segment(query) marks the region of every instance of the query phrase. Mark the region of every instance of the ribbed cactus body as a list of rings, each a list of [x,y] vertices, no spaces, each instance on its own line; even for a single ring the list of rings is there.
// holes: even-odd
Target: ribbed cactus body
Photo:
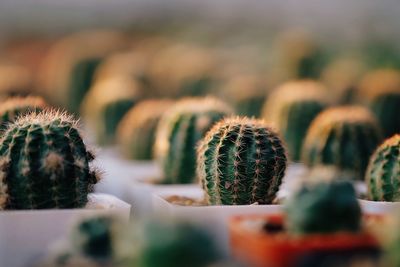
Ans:
[[[367,75],[361,82],[359,86],[358,98],[371,109],[377,118],[383,130],[385,137],[389,137],[400,132],[400,71],[387,69],[375,71]]]
[[[12,97],[3,102],[0,106],[0,130],[4,131],[9,123],[11,123],[17,119],[18,117],[31,112],[39,112],[43,110],[47,105],[44,100],[40,97]]]
[[[328,233],[340,232],[344,231],[351,232],[355,232],[361,230],[361,210],[356,197],[355,191],[351,183],[344,181],[334,181],[332,182],[323,182],[306,184],[290,198],[286,205],[287,222],[289,231],[295,234]]]
[[[88,200],[87,196],[97,181],[96,173],[90,169],[89,163],[93,160],[93,156],[87,151],[76,126],[76,122],[64,114],[49,111],[37,114],[33,113],[29,115],[22,117],[8,127],[1,139],[0,146],[0,209],[36,209],[59,208],[71,208],[84,207]]]
[[[400,201],[400,135],[396,135],[386,140],[382,145],[380,145],[372,156],[366,173],[366,180],[368,187],[368,199],[376,201]]]
[[[206,132],[211,128],[213,124],[231,113],[231,109],[224,103],[215,99],[209,98],[189,98],[180,101],[170,108],[166,114],[162,117],[158,126],[156,135],[155,152],[156,158],[160,161],[164,174],[164,183],[191,183],[195,181],[196,159],[196,147],[199,140],[203,138]]]
[[[309,80],[305,80],[301,81],[289,82],[276,89],[270,96],[266,102],[263,111],[263,117],[266,121],[268,123],[277,128],[282,135],[288,148],[290,158],[295,161],[299,161],[301,152],[302,144],[309,126],[314,118],[326,107],[328,103],[326,93],[326,88],[321,84],[317,82]]]
[[[116,140],[125,157],[138,160],[149,160],[153,158],[153,147],[155,140],[155,134],[158,123],[161,117],[172,104],[172,101],[166,100],[146,100],[139,103],[129,110],[118,125],[117,136]]]
[[[354,179],[359,180],[363,179],[369,158],[381,140],[381,134],[380,129],[374,117],[368,110],[361,107],[353,106],[331,108],[324,111],[319,114],[312,123],[307,133],[303,147],[301,159],[310,167],[318,165],[333,165],[342,170],[354,173]]]
[[[198,147],[198,165],[197,174],[207,195],[207,200],[210,205],[243,205],[255,203],[266,204],[272,203],[275,198],[281,184],[286,169],[287,159],[284,146],[277,134],[265,125],[263,121],[244,118],[228,118],[216,124],[207,134]]]

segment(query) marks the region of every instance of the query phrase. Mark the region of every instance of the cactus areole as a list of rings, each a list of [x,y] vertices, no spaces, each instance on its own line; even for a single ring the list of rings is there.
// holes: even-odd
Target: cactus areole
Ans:
[[[55,111],[44,111],[38,114],[32,113],[20,118],[8,127],[0,141],[0,209],[40,209],[63,208],[76,208],[86,206],[88,193],[92,191],[93,186],[98,180],[96,173],[90,169],[89,164],[93,159],[93,155],[87,151],[78,131],[76,122],[66,114]]]
[[[203,188],[206,192],[208,203],[212,205],[243,205],[256,203],[263,204],[271,204],[275,198],[280,186],[285,172],[287,161],[286,152],[281,140],[275,132],[266,126],[264,122],[260,120],[236,117],[223,120],[216,124],[207,134],[198,147],[198,165],[197,174],[201,181]]]

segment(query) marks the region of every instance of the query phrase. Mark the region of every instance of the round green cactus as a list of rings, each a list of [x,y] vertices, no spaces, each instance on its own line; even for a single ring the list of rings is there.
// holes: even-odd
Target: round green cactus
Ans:
[[[146,100],[139,103],[130,110],[127,113],[122,119],[118,126],[116,139],[119,146],[125,157],[138,160],[149,160],[153,158],[153,147],[155,140],[155,133],[158,122],[165,111],[172,105],[172,101],[168,100]]]
[[[0,209],[38,209],[61,208],[76,208],[85,206],[88,201],[88,195],[92,190],[94,184],[99,180],[95,171],[91,170],[89,163],[95,158],[86,148],[77,129],[77,123],[68,115],[54,111],[44,111],[38,114],[32,113],[20,118],[10,125],[2,136],[0,143]]]
[[[265,104],[263,111],[263,117],[269,124],[278,129],[287,145],[290,158],[295,161],[299,161],[301,152],[301,148],[308,128],[312,121],[328,104],[326,92],[326,88],[320,83],[310,80],[299,80],[301,81],[289,82],[283,85],[271,94]]]
[[[366,180],[368,187],[368,196],[370,200],[377,201],[385,201],[396,202],[400,201],[400,170],[399,166],[400,162],[399,160],[400,152],[400,135],[395,135],[387,140],[379,146],[371,158],[369,164],[366,174]]]
[[[310,167],[318,165],[334,165],[339,169],[345,171],[352,172],[355,180],[363,180],[370,156],[378,145],[381,140],[381,136],[380,129],[374,117],[368,110],[361,107],[353,106],[338,107],[330,108],[320,113],[311,124],[306,136],[303,146],[301,158],[304,163]]]
[[[164,172],[164,183],[191,183],[195,181],[196,163],[196,146],[198,141],[203,138],[205,134],[212,126],[215,123],[227,115],[231,114],[231,108],[219,100],[207,97],[208,98],[187,98],[178,102],[167,111],[161,119],[157,128],[155,148],[155,156],[160,162]]]
[[[10,98],[3,102],[0,106],[0,131],[4,131],[9,123],[11,123],[17,119],[18,117],[31,112],[39,112],[43,110],[47,105],[44,100],[40,97],[29,96],[27,97],[14,97]]]
[[[208,203],[212,205],[243,205],[255,203],[266,204],[271,204],[275,198],[281,184],[285,172],[287,161],[286,152],[281,140],[276,133],[266,126],[264,122],[259,120],[236,117],[223,120],[213,126],[199,145],[198,150],[198,167],[197,172],[207,196]]]
[[[286,204],[287,226],[289,231],[295,234],[330,233],[342,231],[353,232],[358,232],[361,228],[361,209],[357,200],[355,191],[351,183],[344,181],[334,181],[330,182],[310,183],[306,184],[288,200]]]
[[[367,75],[360,83],[358,95],[359,99],[371,109],[377,118],[383,130],[385,137],[389,137],[397,133],[400,133],[400,116],[397,115],[400,113],[400,71],[387,69],[375,71]]]

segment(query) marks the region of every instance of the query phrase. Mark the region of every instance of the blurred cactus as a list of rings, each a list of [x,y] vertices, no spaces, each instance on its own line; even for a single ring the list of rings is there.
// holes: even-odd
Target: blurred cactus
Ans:
[[[399,167],[400,161],[399,162],[400,150],[400,135],[396,135],[384,141],[384,143],[380,145],[372,156],[366,173],[366,180],[368,187],[368,199],[375,201],[400,201],[400,171]]]
[[[0,106],[0,131],[4,131],[8,125],[8,124],[13,122],[20,116],[33,112],[39,112],[43,110],[47,105],[41,97],[36,97],[30,96],[28,97],[14,97],[10,98],[3,102]]]
[[[34,113],[21,117],[9,126],[2,137],[0,144],[0,168],[1,172],[0,189],[0,209],[37,209],[60,208],[76,208],[85,206],[88,201],[88,195],[92,190],[94,185],[98,180],[97,174],[89,168],[89,164],[93,159],[93,155],[87,150],[78,131],[76,122],[70,116],[54,111],[45,111],[38,114]]]
[[[383,69],[374,71],[366,75],[360,83],[358,95],[359,99],[373,111],[377,118],[384,132],[385,137],[389,137],[396,133],[400,133],[400,71],[388,69]]]
[[[155,142],[155,132],[159,121],[161,117],[172,104],[172,101],[168,100],[145,100],[139,103],[130,110],[127,113],[122,119],[118,126],[117,135],[116,140],[124,156],[131,159],[144,160],[149,160],[153,158],[153,146]]]
[[[139,86],[131,80],[119,79],[110,79],[98,82],[90,90],[82,103],[81,111],[86,122],[90,129],[94,130],[94,134],[98,143],[104,145],[109,144],[114,142],[117,125],[126,113],[140,98]]]
[[[361,209],[357,200],[355,191],[351,183],[344,181],[334,181],[332,182],[323,182],[306,184],[297,192],[292,196],[286,204],[286,210],[288,229],[291,233],[298,234],[327,233],[332,233],[345,231],[352,232],[358,232],[361,228]]]
[[[209,131],[198,147],[198,165],[197,174],[207,195],[207,200],[209,204],[216,205],[220,204],[227,205],[243,205],[256,203],[263,204],[271,204],[275,198],[281,184],[286,169],[287,159],[284,146],[278,135],[266,126],[263,121],[252,119],[236,117],[237,118],[229,118],[219,122]]]
[[[45,58],[41,75],[41,86],[44,90],[44,93],[52,104],[66,108],[73,112],[78,112],[81,101],[92,84],[93,77],[96,69],[103,58],[113,52],[126,46],[126,38],[122,33],[107,31],[94,31],[92,32],[82,32],[71,35],[61,39],[52,46],[47,57]]]
[[[308,128],[312,121],[328,104],[327,89],[320,83],[310,80],[300,80],[302,81],[288,82],[281,86],[272,93],[264,105],[262,116],[268,124],[278,129],[287,145],[290,158],[295,161],[299,161],[303,142]]]
[[[363,180],[370,155],[371,155],[381,140],[381,134],[380,129],[374,117],[368,110],[361,107],[353,106],[344,106],[340,107],[330,108],[320,113],[311,124],[306,136],[303,147],[301,160],[310,167],[318,165],[335,165],[338,169],[354,173],[355,180]]]
[[[155,148],[155,155],[161,164],[164,174],[163,182],[167,183],[191,183],[195,181],[196,159],[196,146],[198,141],[203,138],[206,132],[211,128],[213,124],[231,113],[231,108],[224,103],[216,99],[207,97],[208,98],[187,98],[179,101],[166,112],[162,117],[157,128]]]

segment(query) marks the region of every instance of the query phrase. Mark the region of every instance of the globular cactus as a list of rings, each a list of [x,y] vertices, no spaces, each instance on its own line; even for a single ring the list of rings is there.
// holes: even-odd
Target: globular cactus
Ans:
[[[161,117],[172,104],[173,102],[169,100],[144,100],[136,105],[130,110],[124,116],[118,126],[117,131],[117,143],[124,156],[127,158],[139,160],[149,160],[153,158],[153,146],[155,142],[155,134],[158,123]]]
[[[270,95],[263,108],[262,116],[266,122],[277,129],[281,134],[284,140],[287,145],[289,156],[293,161],[299,161],[301,152],[301,148],[308,128],[312,121],[328,104],[327,89],[321,84],[315,81],[309,80],[302,80],[298,81],[290,82],[284,84],[278,88]]]
[[[93,159],[93,155],[87,150],[77,128],[77,123],[68,115],[54,111],[44,111],[38,114],[32,113],[20,118],[8,126],[0,141],[0,209],[39,209],[62,208],[75,208],[84,207],[88,201],[88,195],[92,190],[94,185],[98,180],[97,173],[88,166]]]
[[[377,118],[383,130],[385,137],[389,137],[397,133],[400,133],[400,109],[400,70],[383,69],[368,73],[360,83],[357,95],[360,101],[371,109]]]
[[[114,142],[117,125],[126,113],[140,98],[138,85],[132,80],[121,78],[114,78],[96,83],[93,88],[89,91],[82,104],[81,110],[82,108],[83,117],[90,129],[94,131],[94,135],[98,143],[102,145],[106,145]]]
[[[346,231],[347,232],[358,232],[361,228],[361,209],[357,200],[355,191],[352,185],[347,181],[334,181],[330,182],[308,183],[302,186],[285,204],[288,231],[294,234],[306,234],[319,233],[323,234]]]
[[[312,122],[308,131],[303,145],[301,159],[304,163],[310,167],[318,165],[333,165],[343,171],[352,172],[355,180],[363,180],[365,173],[369,158],[381,140],[381,132],[379,126],[374,117],[368,110],[362,107],[354,106],[343,106],[330,108],[320,113]]]
[[[168,183],[191,183],[195,181],[196,163],[196,146],[198,141],[203,138],[205,134],[212,126],[215,123],[224,117],[231,114],[231,108],[224,103],[214,98],[207,97],[205,98],[187,98],[179,101],[166,112],[162,117],[157,128],[155,148],[155,156],[161,164],[164,173],[163,182]]]
[[[400,201],[400,167],[399,169],[400,161],[400,135],[396,135],[384,141],[384,143],[380,145],[371,157],[366,174],[366,180],[368,187],[368,199],[375,201],[385,201],[396,202]]]
[[[44,100],[40,97],[28,96],[30,97],[12,97],[4,101],[0,106],[0,131],[4,131],[9,123],[11,123],[17,119],[18,117],[31,112],[39,112],[43,110],[47,105]]]
[[[198,166],[197,173],[199,178],[206,193],[206,198],[209,204],[214,205],[243,205],[255,203],[264,204],[271,204],[275,198],[283,179],[287,163],[287,158],[284,146],[278,135],[266,125],[263,121],[245,118],[236,117],[234,118],[228,118],[217,123],[207,134],[198,147]]]

